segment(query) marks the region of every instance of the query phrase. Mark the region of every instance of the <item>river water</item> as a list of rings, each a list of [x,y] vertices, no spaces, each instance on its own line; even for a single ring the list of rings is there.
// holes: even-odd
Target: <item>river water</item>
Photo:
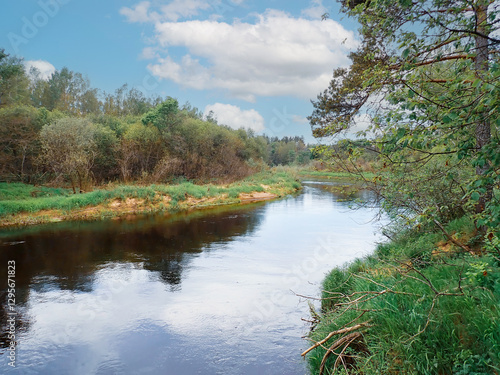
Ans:
[[[324,275],[334,267],[371,252],[376,243],[374,211],[366,208],[351,211],[343,196],[328,189],[330,182],[304,182],[303,192],[296,196],[270,202],[162,217],[146,217],[127,220],[84,223],[59,223],[18,231],[0,231],[0,280],[6,279],[8,261],[15,260],[17,346],[15,356],[15,368],[10,366],[7,354],[7,295],[1,295],[0,374],[91,375],[129,374],[174,375],[209,374],[307,375],[307,364],[299,354],[310,345],[303,337],[307,335],[310,325],[301,319],[310,317],[308,300],[297,295],[318,296]]]

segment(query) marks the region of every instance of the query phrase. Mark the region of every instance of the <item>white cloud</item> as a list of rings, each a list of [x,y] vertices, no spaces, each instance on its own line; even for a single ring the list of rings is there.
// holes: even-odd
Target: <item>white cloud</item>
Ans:
[[[321,19],[324,14],[328,12],[328,9],[322,4],[322,0],[312,0],[310,8],[304,9],[302,12],[303,15],[308,17],[312,19]]]
[[[145,47],[142,52],[140,56],[141,59],[149,60],[152,59],[159,57],[158,52],[157,54],[157,49],[153,47]]]
[[[230,126],[231,128],[236,129],[242,128],[254,130],[256,132],[264,131],[264,119],[255,109],[247,110],[242,110],[241,108],[228,104],[216,103],[212,105],[207,105],[204,112],[205,116],[212,111],[217,119],[218,123]]]
[[[346,54],[357,45],[353,32],[346,30],[338,23],[332,20],[309,20],[302,18],[294,18],[281,11],[269,10],[265,14],[259,15],[255,24],[236,21],[231,24],[212,20],[176,22],[156,22],[155,26],[157,43],[167,52],[173,47],[184,47],[187,51],[182,58],[175,58],[172,54],[149,65],[149,69],[155,76],[172,81],[185,87],[199,89],[221,89],[229,92],[231,96],[254,102],[257,96],[292,96],[309,99],[328,86],[333,68],[350,64]]]
[[[44,80],[48,80],[52,74],[56,71],[56,68],[50,63],[46,61],[42,60],[32,60],[28,61],[25,61],[24,64],[25,68],[28,73],[30,72],[31,68],[36,68],[40,74],[40,78]]]
[[[199,10],[206,10],[211,8],[210,3],[205,0],[174,0],[168,4],[161,7],[162,14],[164,19],[171,21],[176,21],[180,18],[192,17],[193,16],[198,15]]]
[[[134,8],[130,8],[124,7],[120,9],[120,13],[126,17],[129,22],[138,22],[142,23],[152,21],[152,19],[149,13],[150,2],[144,1],[136,4]]]
[[[294,115],[292,116],[292,120],[294,123],[301,124],[308,124],[309,122],[307,118],[303,116],[298,115]]]
[[[360,113],[354,117],[354,121],[351,127],[345,132],[345,136],[348,138],[353,139],[358,138],[357,133],[367,131],[370,126],[372,123],[372,118],[369,114],[365,113]]]
[[[137,4],[133,8],[124,7],[120,9],[120,14],[124,15],[129,22],[138,22],[142,23],[149,22],[172,21],[175,22],[182,18],[192,17],[198,15],[200,11],[212,9],[212,5],[213,1],[201,0],[173,0],[167,4],[159,6],[157,11],[151,10],[152,6],[151,2],[147,1],[143,1]]]

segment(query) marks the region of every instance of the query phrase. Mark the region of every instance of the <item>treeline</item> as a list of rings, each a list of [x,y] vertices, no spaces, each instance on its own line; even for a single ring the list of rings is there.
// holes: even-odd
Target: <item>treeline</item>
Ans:
[[[69,182],[75,191],[85,191],[93,185],[113,181],[165,182],[180,177],[192,180],[234,180],[248,175],[269,165],[308,164],[314,156],[302,137],[285,137],[281,139],[255,135],[253,131],[242,129],[235,130],[218,122],[213,116],[205,117],[202,112],[188,103],[181,106],[175,98],[147,97],[138,90],[124,85],[113,94],[101,93],[91,86],[87,78],[66,68],[55,72],[45,81],[34,68],[27,74],[21,59],[9,57],[0,49],[0,180],[33,183],[55,182],[60,184]]]

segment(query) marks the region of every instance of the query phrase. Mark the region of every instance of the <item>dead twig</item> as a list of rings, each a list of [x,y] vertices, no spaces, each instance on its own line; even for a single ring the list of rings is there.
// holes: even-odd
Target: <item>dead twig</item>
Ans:
[[[329,334],[322,340],[318,342],[317,342],[312,346],[301,354],[301,356],[304,356],[311,351],[319,346],[324,344],[325,343],[334,336],[337,335],[352,332],[364,327],[370,327],[369,321],[368,321],[356,325],[351,327],[347,327],[339,330],[334,331]]]
[[[343,358],[344,358],[344,354],[347,349],[355,340],[359,340],[362,336],[360,332],[353,332],[343,337],[338,340],[331,346],[327,350],[321,362],[319,374],[322,375],[327,360],[330,354],[336,354],[337,358],[334,365],[334,372],[341,361],[347,373],[347,368]],[[334,350],[344,345],[344,346],[340,353],[335,353]]]

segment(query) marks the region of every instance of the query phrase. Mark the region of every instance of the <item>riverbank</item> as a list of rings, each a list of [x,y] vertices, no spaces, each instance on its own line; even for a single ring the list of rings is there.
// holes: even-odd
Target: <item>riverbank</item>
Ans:
[[[247,203],[278,198],[298,191],[301,187],[299,182],[289,173],[278,171],[268,171],[253,175],[241,181],[226,185],[198,185],[188,182],[172,185],[157,184],[144,186],[138,185],[111,185],[86,193],[72,195],[69,189],[59,189],[35,186],[17,183],[0,183],[0,227],[23,226],[70,220],[93,220],[128,217],[132,215],[176,212],[184,210],[202,209],[216,206]]]
[[[327,374],[340,373],[363,374],[395,373],[408,374],[500,374],[500,241],[497,233],[491,234],[484,244],[471,219],[463,218],[449,224],[446,228],[452,239],[429,228],[404,232],[387,244],[379,245],[374,254],[333,270],[323,282],[322,311],[316,315],[316,325],[310,336],[313,349],[306,352],[312,374]]]

